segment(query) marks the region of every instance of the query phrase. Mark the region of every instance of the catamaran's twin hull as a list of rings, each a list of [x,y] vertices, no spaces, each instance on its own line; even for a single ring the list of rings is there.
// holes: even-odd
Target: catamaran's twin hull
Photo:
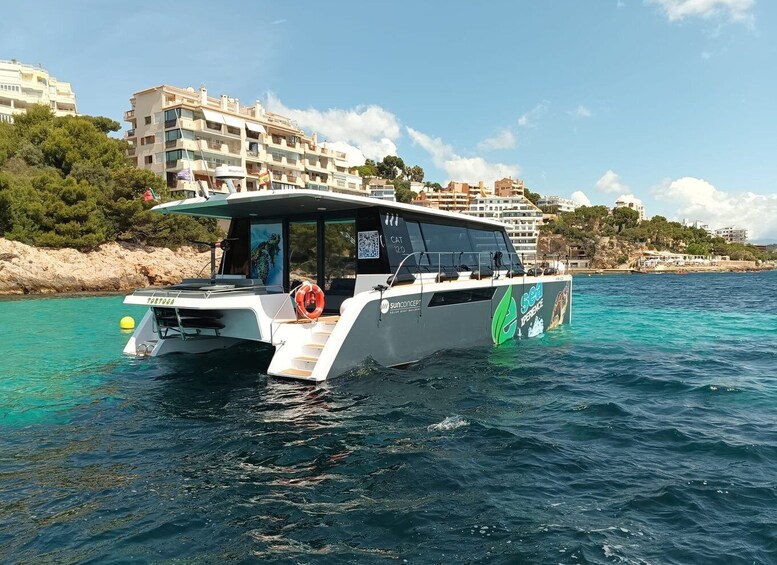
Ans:
[[[495,281],[492,287],[489,281],[482,281],[478,287],[462,288],[442,283],[420,292],[416,285],[410,293],[374,299],[364,307],[349,329],[330,368],[330,375],[338,375],[358,365],[368,356],[384,366],[396,366],[419,360],[440,350],[472,347],[491,343],[499,345],[509,340],[540,336],[546,331],[571,321],[571,277],[567,276],[549,277],[530,277]]]
[[[152,308],[141,323],[125,349],[125,353],[155,356],[175,352],[197,353],[231,346],[242,341],[259,341],[276,347],[268,372],[273,375],[319,381],[337,376],[356,367],[369,357],[386,367],[407,364],[444,349],[471,347],[491,343],[498,345],[510,340],[537,336],[571,320],[571,276],[540,276],[402,285],[383,291],[360,292],[346,303],[339,317],[323,317],[314,323],[298,323],[290,299],[283,294],[192,297],[128,296],[127,303],[141,304],[150,300]],[[159,320],[174,319],[184,324],[208,326],[202,318],[215,320],[210,328],[181,328],[181,336],[177,330],[159,328]],[[197,317],[195,310],[212,313]],[[160,311],[159,305],[170,310]]]

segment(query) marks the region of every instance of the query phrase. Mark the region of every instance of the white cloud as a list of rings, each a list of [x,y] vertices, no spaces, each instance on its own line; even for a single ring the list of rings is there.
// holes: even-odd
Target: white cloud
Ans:
[[[533,108],[518,119],[518,125],[522,127],[528,127],[533,128],[537,127],[537,123],[547,111],[550,105],[549,100],[542,100]]]
[[[285,23],[288,20],[284,19],[277,19],[273,21],[272,21],[271,25],[277,25]]]
[[[516,144],[515,134],[508,129],[503,129],[494,136],[486,139],[477,144],[480,150],[509,149],[514,148]]]
[[[591,204],[590,199],[586,196],[584,192],[580,191],[574,191],[571,196],[571,200],[572,200],[579,205],[584,206],[590,206]]]
[[[626,185],[622,183],[618,174],[611,170],[609,170],[596,182],[596,186],[600,191],[608,193],[630,193],[631,189]]]
[[[648,4],[657,5],[670,22],[681,21],[687,18],[696,17],[706,19],[721,18],[739,22],[752,23],[753,16],[751,10],[756,0],[644,0]]]
[[[377,105],[360,106],[350,109],[331,108],[324,111],[310,108],[306,110],[287,108],[276,95],[270,92],[267,96],[266,109],[293,119],[303,130],[319,134],[319,141],[344,142],[359,149],[365,157],[380,161],[387,155],[397,155],[396,140],[401,136],[401,130],[399,120],[394,114]]]
[[[684,177],[671,181],[667,181],[652,190],[658,198],[670,201],[681,216],[694,220],[702,220],[713,229],[731,226],[747,228],[751,239],[762,239],[777,240],[777,194],[733,193],[722,191],[703,179],[692,177]]]
[[[579,105],[573,112],[576,117],[583,118],[589,118],[593,115],[590,109],[583,105]]]
[[[445,171],[449,176],[449,180],[457,180],[465,182],[476,182],[482,180],[491,185],[495,180],[510,176],[517,178],[520,171],[519,166],[500,163],[490,163],[479,157],[462,157],[456,154],[453,148],[445,143],[439,138],[435,138],[407,126],[407,132],[413,142],[429,153],[435,166]]]
[[[345,153],[347,157],[346,157],[349,167],[361,166],[365,163],[366,159],[363,153],[359,148],[344,142],[323,142],[322,146],[328,149]]]

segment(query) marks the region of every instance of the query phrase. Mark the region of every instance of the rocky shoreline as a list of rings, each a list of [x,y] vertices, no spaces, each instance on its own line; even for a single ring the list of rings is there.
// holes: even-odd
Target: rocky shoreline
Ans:
[[[117,243],[104,244],[95,250],[84,252],[72,249],[55,249],[39,248],[0,238],[0,295],[42,295],[60,293],[107,292],[129,291],[139,287],[173,284],[184,278],[209,276],[210,252],[190,247],[182,247],[175,251],[164,248],[156,248]]]

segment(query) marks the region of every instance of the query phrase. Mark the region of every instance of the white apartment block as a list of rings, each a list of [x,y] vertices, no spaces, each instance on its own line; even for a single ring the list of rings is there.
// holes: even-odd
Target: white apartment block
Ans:
[[[483,218],[493,219],[506,225],[507,232],[517,253],[525,260],[535,260],[537,253],[537,241],[543,214],[541,210],[523,196],[492,196],[473,200],[465,214]]]
[[[395,187],[386,180],[379,177],[368,177],[364,179],[366,191],[370,197],[393,202],[396,202],[396,194]]]
[[[682,221],[682,225],[686,227],[691,227],[704,230],[711,233],[709,226],[701,220],[690,220],[685,217]]]
[[[15,114],[23,113],[32,105],[41,104],[49,107],[55,116],[77,115],[76,97],[69,83],[59,81],[53,77],[44,69],[40,67],[21,63],[15,60],[0,60],[0,122],[13,122]]]
[[[714,230],[714,236],[721,237],[728,243],[747,243],[748,237],[748,231],[749,230],[730,226]]]
[[[245,169],[245,179],[236,181],[245,191],[258,190],[262,181],[270,171],[273,189],[298,188],[365,195],[360,177],[350,173],[345,153],[325,148],[318,144],[316,135],[308,136],[288,118],[265,110],[261,104],[241,105],[238,99],[223,95],[219,98],[210,97],[204,87],[197,90],[163,85],[134,93],[130,101],[133,108],[125,112],[124,119],[132,125],[124,135],[130,145],[128,156],[137,167],[150,170],[163,177],[172,190],[178,190],[179,173],[192,176],[192,180],[211,182],[216,167],[223,164]]]
[[[557,196],[543,196],[538,200],[537,205],[540,207],[551,207],[549,206],[557,207],[558,212],[574,212],[579,205],[573,200]]]
[[[640,221],[645,220],[646,216],[645,213],[645,209],[644,205],[641,200],[637,198],[632,195],[621,195],[615,203],[615,208],[627,207],[632,209],[638,212]]]

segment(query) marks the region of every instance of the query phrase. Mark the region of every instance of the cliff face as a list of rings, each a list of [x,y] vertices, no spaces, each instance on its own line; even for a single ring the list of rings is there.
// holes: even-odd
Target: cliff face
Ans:
[[[644,244],[629,243],[616,238],[604,237],[594,237],[580,243],[586,255],[591,261],[590,268],[595,269],[620,268],[630,268],[635,266],[635,262],[647,248]],[[560,260],[566,259],[570,244],[563,235],[541,233],[538,240],[538,255],[558,256]]]
[[[173,284],[184,278],[209,276],[210,253],[184,246],[176,251],[163,248],[145,248],[114,243],[106,244],[94,251],[82,252],[71,249],[43,249],[0,238],[0,295],[29,294],[44,294],[64,292],[105,291],[123,291],[147,286]]]

